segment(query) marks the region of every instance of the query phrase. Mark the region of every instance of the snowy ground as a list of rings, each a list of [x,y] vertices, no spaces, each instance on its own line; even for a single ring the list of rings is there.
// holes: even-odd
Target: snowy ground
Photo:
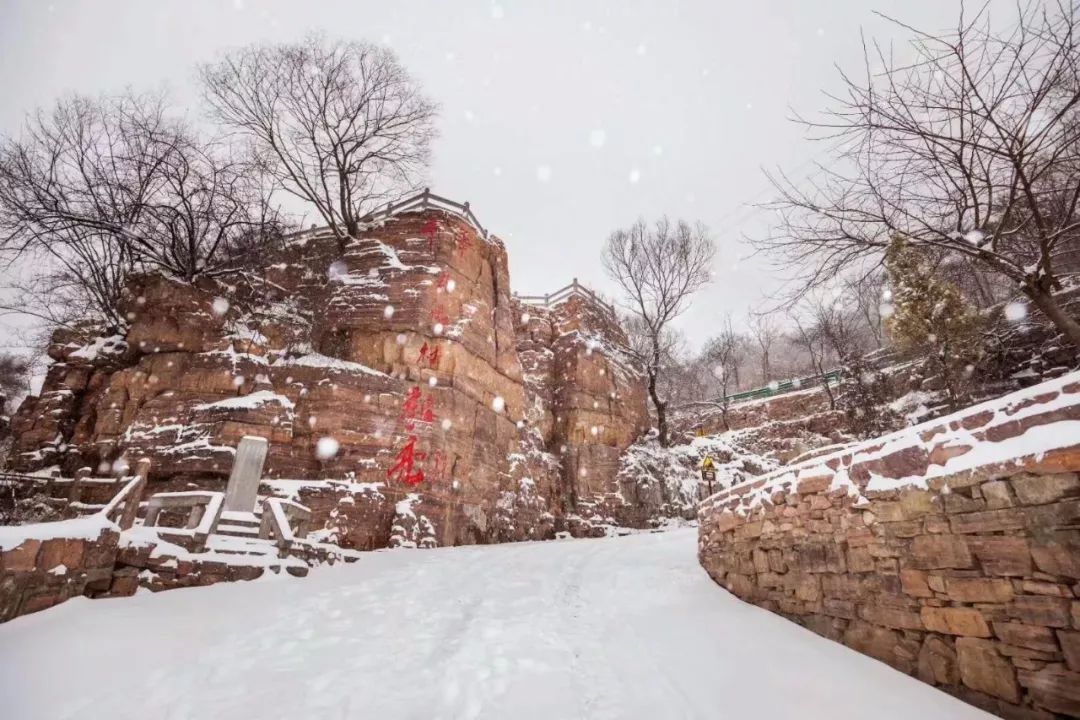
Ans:
[[[799,719],[986,718],[990,716],[841,646],[822,639],[774,615],[742,603],[711,582],[695,561],[695,529],[620,538],[373,553],[353,565],[315,569],[307,579],[284,578],[95,601],[83,599],[0,626],[0,714],[12,720],[31,718],[346,718],[738,718]]]

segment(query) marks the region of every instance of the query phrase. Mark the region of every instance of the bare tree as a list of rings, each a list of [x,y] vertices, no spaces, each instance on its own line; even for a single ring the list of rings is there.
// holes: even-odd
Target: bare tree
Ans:
[[[628,309],[641,324],[644,343],[638,349],[638,356],[647,374],[649,394],[657,414],[658,441],[665,447],[669,444],[666,402],[658,390],[658,380],[661,373],[670,331],[670,323],[686,309],[690,297],[711,280],[710,267],[715,254],[715,246],[703,224],[693,226],[684,221],[672,222],[663,217],[651,227],[640,220],[629,228],[617,230],[608,237],[603,254],[603,262],[608,274],[622,287]]]
[[[718,334],[708,341],[703,352],[704,359],[711,367],[712,376],[717,380],[719,391],[716,401],[720,407],[725,430],[730,430],[728,420],[729,396],[738,383],[738,367],[747,339],[734,329],[731,316],[727,314],[721,324]]]
[[[807,353],[814,371],[818,375],[822,377],[822,385],[827,395],[831,409],[836,409],[836,399],[830,384],[825,376],[829,369],[830,347],[828,337],[820,324],[812,319],[794,318],[795,331],[792,336],[791,341]]]
[[[249,161],[227,155],[225,145],[204,140],[183,124],[168,117],[161,97],[129,94],[117,97],[96,99],[75,96],[59,101],[50,113],[38,112],[29,119],[21,137],[0,143],[0,247],[9,263],[30,271],[18,288],[27,294],[20,309],[55,323],[89,318],[117,327],[124,324],[118,305],[132,271],[158,270],[185,280],[234,267],[240,249],[251,246],[252,238],[269,238],[277,233],[277,218]]]
[[[772,315],[764,313],[755,313],[750,316],[749,323],[751,336],[758,348],[762,381],[762,385],[766,385],[773,379],[770,354],[774,345],[780,337],[781,333]]]
[[[1077,204],[1080,199],[1080,36],[1075,3],[1049,1],[1020,7],[1016,25],[1004,33],[992,30],[986,5],[971,18],[962,11],[955,33],[938,36],[892,21],[913,34],[913,61],[898,63],[876,44],[867,49],[865,77],[843,74],[844,94],[831,96],[835,105],[821,120],[804,120],[816,139],[837,143],[838,155],[832,167],[820,167],[820,179],[802,188],[782,173],[770,176],[781,197],[772,205],[782,216],[780,229],[757,243],[758,248],[775,253],[780,265],[801,272],[800,292],[824,284],[852,269],[876,265],[893,237],[966,257],[1009,280],[1035,304],[1075,346],[1080,347],[1080,324],[1063,310],[1053,295],[1061,286],[1057,261],[1075,252],[1080,221]]]
[[[405,188],[413,187],[428,165],[437,106],[425,97],[391,50],[358,42],[329,42],[313,36],[303,42],[245,47],[200,70],[206,97],[218,121],[251,139],[265,168],[286,191],[313,205],[326,224],[334,231],[342,245],[357,233],[360,218],[375,205]]]

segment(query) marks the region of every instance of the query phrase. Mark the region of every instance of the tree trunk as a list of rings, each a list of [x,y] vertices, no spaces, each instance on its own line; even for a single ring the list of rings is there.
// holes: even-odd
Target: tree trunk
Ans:
[[[657,373],[655,369],[650,369],[648,386],[649,394],[657,413],[657,418],[658,440],[662,447],[669,447],[669,442],[665,403],[660,398],[657,391]]]
[[[1024,285],[1022,290],[1040,310],[1069,341],[1076,350],[1080,351],[1080,323],[1065,311],[1050,292],[1039,287]]]

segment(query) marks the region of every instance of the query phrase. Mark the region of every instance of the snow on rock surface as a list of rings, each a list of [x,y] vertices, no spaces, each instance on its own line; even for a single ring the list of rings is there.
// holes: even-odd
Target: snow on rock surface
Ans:
[[[373,552],[354,565],[315,569],[304,581],[283,577],[114,600],[73,600],[57,608],[0,625],[0,690],[6,716],[23,720],[81,718],[391,717],[396,718],[756,718],[813,720],[968,719],[992,717],[911,678],[736,599],[715,585],[696,564],[693,530],[602,540],[443,549],[425,553]]]
[[[94,540],[98,538],[104,530],[119,530],[118,526],[99,513],[88,516],[52,522],[36,523],[22,525],[0,526],[0,550],[15,548],[27,540],[46,540],[57,538]]]

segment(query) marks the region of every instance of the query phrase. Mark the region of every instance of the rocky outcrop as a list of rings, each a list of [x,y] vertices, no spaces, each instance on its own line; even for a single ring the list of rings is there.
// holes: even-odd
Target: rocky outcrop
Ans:
[[[699,558],[711,577],[740,598],[766,608],[1003,717],[1080,717],[1080,532],[1080,373],[1074,373],[944,418],[784,468],[737,485],[709,498],[700,508]]]
[[[126,300],[126,332],[89,339],[58,334],[49,354],[54,358],[40,396],[28,398],[13,420],[12,466],[29,471],[58,463],[66,474],[88,464],[100,473],[143,456],[152,458],[152,486],[220,489],[240,438],[250,434],[271,440],[264,474],[267,479],[334,481],[332,485],[298,485],[297,496],[314,507],[316,523],[351,547],[383,547],[390,543],[396,506],[412,494],[412,512],[430,521],[432,541],[440,545],[551,536],[584,498],[610,491],[621,451],[644,430],[648,415],[635,368],[618,348],[626,341],[609,310],[586,297],[573,296],[553,308],[533,308],[512,298],[504,245],[457,214],[431,209],[402,214],[368,227],[342,251],[326,233],[310,232],[289,238],[260,271],[186,284],[155,275],[138,278]]]

